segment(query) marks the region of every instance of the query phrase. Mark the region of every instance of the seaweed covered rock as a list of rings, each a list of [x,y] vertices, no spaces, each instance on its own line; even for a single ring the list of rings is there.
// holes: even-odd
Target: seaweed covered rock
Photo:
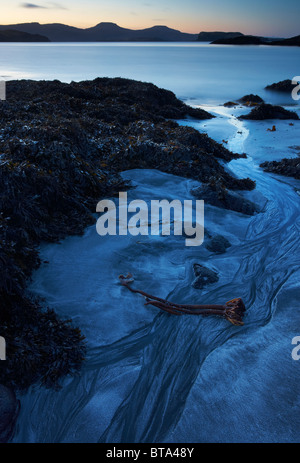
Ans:
[[[74,82],[68,84],[57,81],[10,81],[7,85],[7,101],[28,100],[28,111],[32,111],[35,103],[42,105],[49,103],[61,103],[61,112],[68,108],[89,114],[96,118],[111,122],[117,119],[126,124],[137,119],[157,121],[161,121],[166,118],[179,119],[188,116],[198,119],[210,119],[216,117],[199,108],[193,108],[187,105],[177,98],[173,92],[159,88],[153,84],[122,78],[98,78],[92,81]]]
[[[230,108],[234,107],[238,105],[238,103],[231,101],[229,101],[223,104],[225,105],[222,106]]]
[[[246,95],[239,99],[238,101],[244,105],[249,106],[260,104],[264,103],[264,101],[260,96],[252,94],[248,94],[250,95]]]
[[[229,101],[224,104],[224,107],[226,107],[230,108],[239,105],[237,104],[241,104],[245,106],[253,106],[264,103],[264,101],[260,96],[252,94],[248,94],[237,100],[237,102]]]
[[[265,162],[260,165],[264,170],[265,171],[273,173],[290,177],[293,177],[297,179],[300,179],[300,160],[299,158],[295,158],[287,159],[286,158],[279,161],[273,161]]]
[[[12,390],[0,384],[0,443],[4,443],[8,442],[11,437],[13,433],[16,420],[19,413],[20,404]]]
[[[269,85],[268,84],[265,88],[266,90],[280,92],[287,93],[291,93],[295,87],[295,84],[292,84],[292,81],[289,79],[288,79]]]
[[[238,189],[240,184],[243,184],[243,180],[237,179],[228,173],[220,163],[219,159],[226,161],[242,157],[242,156],[231,152],[222,145],[216,142],[207,136],[190,127],[180,126],[174,122],[166,122],[157,124],[153,128],[147,123],[140,121],[137,123],[131,124],[125,129],[129,140],[122,154],[118,152],[110,156],[109,160],[110,166],[119,171],[134,168],[146,168],[157,169],[164,172],[205,182],[207,182],[211,176],[220,177],[228,188]],[[143,131],[137,131],[138,126],[143,127]]]
[[[84,338],[79,329],[73,326],[71,320],[60,320],[52,309],[41,310],[39,301],[34,301],[21,295],[10,294],[5,296],[3,300],[5,307],[1,312],[0,317],[1,331],[6,341],[7,350],[6,361],[0,363],[0,375],[2,383],[14,388],[22,390],[37,382],[49,387],[59,388],[61,379],[67,375],[74,375],[79,371],[86,352]]]
[[[256,120],[277,119],[286,120],[290,119],[295,120],[299,120],[299,116],[296,112],[287,110],[280,106],[274,106],[270,104],[261,104],[261,105],[254,107],[249,114],[239,116],[239,119],[252,120]]]

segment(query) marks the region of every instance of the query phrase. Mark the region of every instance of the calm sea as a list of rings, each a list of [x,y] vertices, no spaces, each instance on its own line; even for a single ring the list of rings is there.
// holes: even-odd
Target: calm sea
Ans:
[[[8,43],[0,45],[0,75],[4,80],[20,79],[49,80],[56,79],[66,82],[85,80],[100,77],[125,77],[154,83],[160,87],[170,89],[180,98],[195,104],[219,104],[242,97],[248,93],[255,93],[260,95],[268,102],[284,104],[298,104],[288,95],[275,95],[263,90],[268,84],[300,75],[300,49],[296,47],[240,46],[212,45],[205,43],[52,43],[48,44]]]

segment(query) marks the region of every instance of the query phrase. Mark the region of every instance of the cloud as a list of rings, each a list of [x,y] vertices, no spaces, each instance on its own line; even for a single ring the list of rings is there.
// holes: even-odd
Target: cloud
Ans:
[[[32,3],[21,3],[21,5],[19,5],[23,8],[32,9],[61,9],[66,10],[67,8],[60,4],[55,2],[47,2],[46,5],[40,5]]]
[[[41,8],[44,9],[47,7],[31,3],[23,3],[20,6],[23,8],[32,9],[39,8],[37,9]]]

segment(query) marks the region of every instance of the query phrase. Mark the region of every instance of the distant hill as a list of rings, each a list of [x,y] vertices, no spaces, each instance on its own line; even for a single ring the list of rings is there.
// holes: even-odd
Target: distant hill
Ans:
[[[300,35],[298,36],[287,39],[279,39],[273,40],[269,38],[264,37],[260,37],[249,35],[244,35],[239,37],[229,38],[225,38],[213,41],[212,44],[218,44],[241,45],[260,45],[283,46],[300,46]]]
[[[128,41],[132,42],[145,41],[177,41],[181,42],[188,41],[196,41],[198,34],[193,34],[183,33],[177,30],[169,28],[165,26],[155,26],[150,28],[139,30],[134,30],[123,28],[113,23],[103,22],[91,28],[82,29],[62,24],[40,24],[36,23],[28,23],[5,26],[0,26],[0,30],[8,29],[15,30],[32,34],[38,34],[46,36],[53,42],[84,42],[99,41],[103,42],[120,41]]]
[[[232,38],[225,38],[213,41],[212,44],[220,44],[239,45],[260,45],[265,43],[265,41],[263,38],[254,36],[246,35],[241,36]]]
[[[102,22],[93,27],[83,29],[58,23],[48,24],[41,24],[37,22],[27,23],[7,25],[0,25],[0,32],[5,34],[0,36],[0,41],[34,42],[36,41],[67,42],[153,42],[161,41],[162,42],[210,42],[220,44],[231,44],[235,45],[256,44],[284,45],[289,46],[293,45],[299,46],[299,36],[288,39],[275,39],[245,35],[240,32],[201,32],[198,34],[185,33],[168,27],[163,25],[157,25],[146,29],[136,30],[121,27],[114,23],[110,22]],[[19,35],[15,33],[17,32],[30,35]]]
[[[177,30],[169,28],[165,26],[155,26],[146,29],[138,30],[125,29],[113,23],[101,23],[94,27],[84,30],[84,33],[87,39],[93,41],[195,41],[198,35],[194,34],[183,33]]]
[[[217,31],[213,32],[206,32],[202,31],[204,32],[200,32],[198,36],[197,41],[206,42],[211,42],[216,40],[225,39],[229,39],[245,35],[239,32],[221,32]]]
[[[46,37],[38,34],[32,34],[15,30],[6,29],[0,31],[0,42],[47,42],[51,41]]]
[[[281,46],[300,46],[300,35],[296,36],[291,38],[280,40],[270,42],[270,45]]]

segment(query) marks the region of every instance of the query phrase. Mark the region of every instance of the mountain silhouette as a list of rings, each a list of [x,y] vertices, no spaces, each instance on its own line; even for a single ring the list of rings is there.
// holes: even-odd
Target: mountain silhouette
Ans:
[[[0,31],[0,42],[49,42],[48,38],[42,35],[36,34],[31,34],[29,33],[16,30],[5,29]]]
[[[101,42],[112,41],[177,41],[181,42],[186,41],[196,41],[198,34],[194,34],[184,33],[166,26],[162,26],[158,25],[153,27],[140,30],[134,30],[121,27],[114,23],[106,22],[102,22],[93,27],[82,29],[57,23],[51,24],[42,24],[35,22],[28,23],[0,26],[0,31],[6,29],[15,30],[32,34],[37,34],[45,36],[52,42],[80,42],[101,41]]]

